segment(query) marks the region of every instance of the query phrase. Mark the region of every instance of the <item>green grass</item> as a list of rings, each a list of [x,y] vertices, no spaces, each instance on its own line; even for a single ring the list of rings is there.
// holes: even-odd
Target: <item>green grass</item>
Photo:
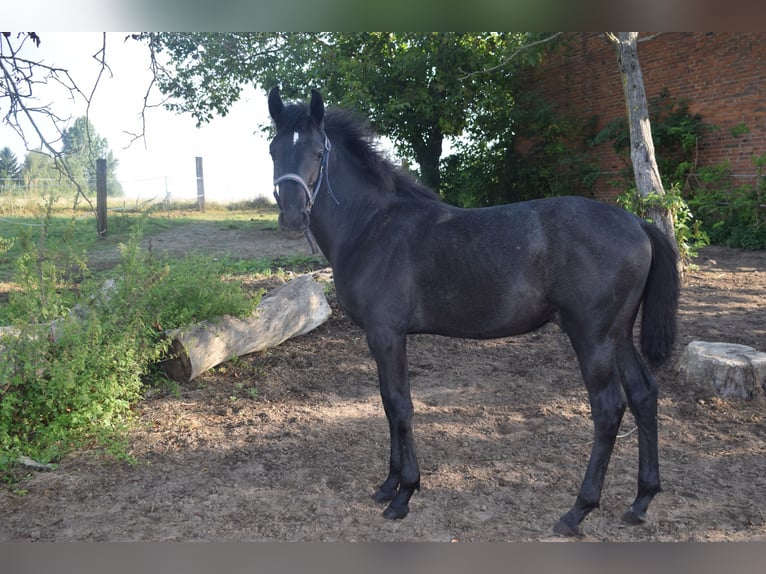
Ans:
[[[95,216],[89,211],[76,210],[54,206],[48,218],[42,207],[12,215],[0,215],[0,281],[11,281],[14,274],[14,263],[21,254],[24,239],[39,242],[43,221],[48,221],[43,250],[55,254],[64,243],[72,253],[85,254],[97,254],[127,241],[136,224],[140,223],[144,240],[173,228],[214,221],[222,229],[276,229],[278,212],[275,208],[265,206],[249,208],[251,203],[237,204],[244,209],[237,210],[214,204],[208,204],[204,213],[197,212],[195,207],[175,204],[170,211],[154,208],[139,213],[126,209],[122,211],[110,211],[107,220],[107,237],[102,239],[97,238]]]

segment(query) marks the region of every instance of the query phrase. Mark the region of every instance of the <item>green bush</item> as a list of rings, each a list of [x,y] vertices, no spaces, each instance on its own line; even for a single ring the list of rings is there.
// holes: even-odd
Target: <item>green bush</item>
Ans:
[[[709,239],[706,233],[702,230],[700,222],[695,219],[688,205],[682,196],[678,185],[675,185],[663,195],[654,192],[645,197],[640,195],[634,188],[625,192],[618,197],[618,203],[627,210],[647,220],[648,211],[653,207],[659,207],[670,211],[674,224],[674,232],[677,244],[677,248],[682,261],[686,265],[691,264],[691,259],[697,256],[699,247],[709,244]]]
[[[728,164],[699,168],[695,184],[689,192],[689,204],[703,222],[703,230],[709,235],[711,243],[726,246],[757,250],[766,248],[766,182],[764,178],[766,167],[766,155],[753,157],[753,163],[757,170],[754,183],[746,183],[735,188],[730,187],[732,180]]]
[[[156,259],[139,245],[140,232],[136,231],[122,248],[122,261],[108,281],[90,276],[82,266],[76,275],[78,282],[72,282],[71,258],[55,258],[43,249],[44,226],[38,244],[26,240],[23,253],[17,260],[17,281],[23,289],[11,295],[8,306],[18,333],[0,336],[0,471],[9,469],[21,454],[43,462],[54,460],[69,449],[90,445],[101,446],[116,455],[125,456],[124,430],[131,424],[132,407],[140,398],[155,363],[166,354],[168,343],[161,331],[225,314],[250,314],[260,298],[247,296],[236,282],[221,280],[222,266],[210,258],[192,256],[178,262]],[[57,262],[67,261],[68,267],[63,270]]]
[[[766,161],[766,155],[754,157],[753,162],[756,168],[755,180],[733,188],[730,166],[726,163],[707,166],[697,166],[697,143],[703,135],[720,128],[703,122],[701,116],[690,112],[688,101],[671,97],[665,88],[649,104],[653,138],[659,170],[663,181],[670,182],[671,191],[662,201],[669,201],[669,209],[677,211],[677,235],[681,252],[693,256],[695,248],[706,241],[712,244],[751,249],[766,249],[766,184],[764,180]],[[591,142],[595,144],[611,141],[616,152],[625,159],[626,167],[624,174],[626,187],[632,180],[629,158],[629,136],[626,119],[622,118],[609,123]],[[635,212],[641,211],[635,190],[629,190],[621,197],[621,204]],[[749,132],[749,128],[741,122],[728,131],[734,137],[739,137]]]

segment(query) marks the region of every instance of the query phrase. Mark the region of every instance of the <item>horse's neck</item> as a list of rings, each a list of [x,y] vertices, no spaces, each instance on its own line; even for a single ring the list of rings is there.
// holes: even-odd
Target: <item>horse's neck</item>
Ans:
[[[358,244],[363,237],[371,232],[376,220],[385,210],[385,199],[360,178],[356,178],[345,173],[341,173],[334,177],[330,171],[330,182],[332,193],[325,187],[321,189],[311,214],[311,230],[321,250],[330,263],[334,268],[342,253]]]

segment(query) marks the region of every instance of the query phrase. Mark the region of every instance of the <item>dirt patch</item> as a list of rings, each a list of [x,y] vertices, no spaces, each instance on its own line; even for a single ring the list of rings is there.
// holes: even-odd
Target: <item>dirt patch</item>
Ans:
[[[225,222],[205,221],[198,221],[191,224],[173,228],[151,236],[143,241],[143,246],[159,256],[182,257],[190,253],[226,257],[234,259],[249,259],[283,257],[300,254],[311,254],[307,241],[297,241],[288,239],[275,229],[250,226],[245,223],[230,225]],[[95,270],[111,267],[120,262],[120,254],[118,245],[111,245],[88,254],[88,267]]]
[[[208,373],[180,389],[179,396],[155,396],[136,406],[141,424],[133,434],[131,451],[139,464],[115,462],[90,451],[73,454],[61,462],[56,472],[38,473],[17,485],[0,489],[0,540],[161,540],[528,541],[553,539],[550,527],[574,501],[589,453],[592,432],[588,405],[574,353],[566,337],[554,325],[521,337],[483,342],[427,336],[410,337],[409,349],[415,410],[415,430],[422,470],[422,490],[413,497],[410,516],[401,521],[386,521],[370,496],[387,472],[388,431],[377,388],[376,372],[362,333],[336,308],[332,319],[312,333]],[[656,373],[661,389],[659,416],[663,492],[654,500],[646,526],[626,528],[618,519],[635,495],[637,448],[632,417],[626,415],[608,473],[601,505],[583,524],[586,540],[635,541],[766,540],[766,425],[763,402],[724,401],[711,396],[709,389],[684,387],[671,364]],[[729,341],[766,350],[766,254],[708,247],[697,261],[699,268],[686,274],[675,358],[690,340]],[[166,243],[176,249],[258,257],[309,252],[305,242],[287,242],[272,231],[251,233],[214,227],[190,239],[171,235],[152,239],[156,248]]]

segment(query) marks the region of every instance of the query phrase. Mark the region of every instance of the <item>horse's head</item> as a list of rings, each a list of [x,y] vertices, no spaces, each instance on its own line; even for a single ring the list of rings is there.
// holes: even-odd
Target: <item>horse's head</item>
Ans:
[[[280,97],[279,88],[275,87],[270,92],[268,98],[269,111],[276,129],[276,134],[270,145],[270,152],[274,167],[274,194],[280,210],[279,221],[280,228],[290,236],[299,237],[305,233],[309,225],[309,215],[326,170],[329,153],[329,143],[324,132],[324,103],[320,94],[313,89],[309,106],[295,105],[285,106]]]

